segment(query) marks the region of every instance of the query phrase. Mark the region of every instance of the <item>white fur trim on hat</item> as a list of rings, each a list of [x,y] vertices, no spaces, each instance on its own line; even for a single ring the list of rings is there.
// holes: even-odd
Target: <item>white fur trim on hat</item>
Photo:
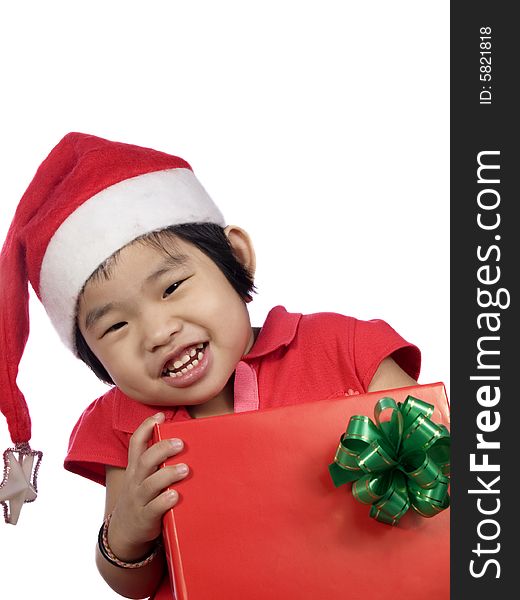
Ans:
[[[59,227],[49,243],[42,262],[40,288],[42,302],[54,326],[65,344],[75,352],[74,331],[77,299],[85,283],[98,266],[118,250],[140,236],[172,225],[195,222],[210,222],[224,226],[225,222],[222,214],[190,169],[177,168],[144,174],[122,181],[103,190],[93,196],[76,209]]]

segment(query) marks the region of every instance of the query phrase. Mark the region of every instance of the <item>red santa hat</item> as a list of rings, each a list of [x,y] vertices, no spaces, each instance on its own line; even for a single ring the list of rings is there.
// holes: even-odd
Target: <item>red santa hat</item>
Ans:
[[[28,301],[28,281],[32,285],[65,345],[75,352],[74,331],[77,299],[86,281],[96,268],[115,252],[141,235],[172,225],[193,222],[210,222],[224,226],[223,216],[194,175],[189,164],[181,158],[150,149],[111,141],[90,135],[69,132],[57,145],[41,165],[18,206],[0,256],[0,407],[6,418],[15,448],[7,451],[4,479],[0,486],[0,501],[4,504],[9,473],[20,470],[13,463],[13,450],[21,456],[36,456],[28,444],[31,434],[31,424],[27,404],[16,384],[19,363],[29,334]]]

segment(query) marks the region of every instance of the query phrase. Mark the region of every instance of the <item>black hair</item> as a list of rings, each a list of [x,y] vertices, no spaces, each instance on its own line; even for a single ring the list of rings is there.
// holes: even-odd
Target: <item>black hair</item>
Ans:
[[[177,238],[194,245],[213,261],[221,271],[234,289],[244,301],[250,301],[253,294],[256,290],[252,276],[247,269],[236,257],[230,243],[221,226],[211,223],[189,223],[170,227],[143,235],[130,243],[138,242],[154,247],[168,254],[172,243]],[[75,329],[75,346],[77,356],[104,382],[111,385],[114,383],[106,370],[87,344],[80,330],[76,318]],[[100,277],[109,278],[111,266],[116,263],[119,250],[108,259],[90,276],[85,285],[90,281]]]

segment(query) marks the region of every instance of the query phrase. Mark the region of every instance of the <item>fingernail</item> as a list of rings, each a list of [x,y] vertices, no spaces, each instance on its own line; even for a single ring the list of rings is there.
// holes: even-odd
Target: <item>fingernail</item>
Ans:
[[[164,418],[164,413],[160,412],[151,417],[156,421],[161,423]]]
[[[183,443],[182,440],[175,438],[171,439],[169,441],[171,445],[174,449],[180,449],[183,447]]]
[[[167,495],[168,499],[172,501],[177,499],[178,497],[178,493],[174,490],[169,490],[167,493]]]
[[[180,464],[176,465],[177,474],[183,475],[187,474],[189,470],[187,465],[185,464]]]

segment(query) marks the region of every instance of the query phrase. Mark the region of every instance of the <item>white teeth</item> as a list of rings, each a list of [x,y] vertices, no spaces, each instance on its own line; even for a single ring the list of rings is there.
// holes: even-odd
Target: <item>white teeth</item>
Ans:
[[[169,364],[169,366],[165,367],[165,375],[172,377],[180,376],[186,373],[194,367],[197,366],[204,356],[204,343],[200,343],[185,352],[187,353],[174,362]]]

